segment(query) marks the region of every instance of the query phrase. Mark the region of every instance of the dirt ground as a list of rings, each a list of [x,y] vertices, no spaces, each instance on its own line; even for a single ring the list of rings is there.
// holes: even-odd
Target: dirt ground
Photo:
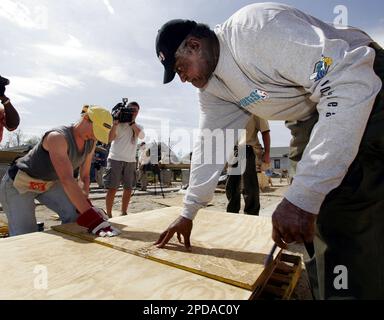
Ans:
[[[140,214],[141,212],[163,208],[166,206],[157,202],[163,200],[170,201],[174,203],[181,203],[183,192],[180,188],[180,184],[175,184],[170,188],[164,188],[164,199],[158,186],[156,190],[150,185],[147,192],[140,191],[136,191],[131,199],[128,210],[128,214]],[[277,178],[273,178],[273,187],[269,187],[260,194],[260,200],[261,208],[260,215],[271,216],[275,207],[280,201],[288,186],[286,180],[282,181]],[[312,296],[310,292],[307,274],[303,263],[303,271],[296,287],[292,295],[292,299],[299,300],[311,300]],[[37,205],[36,210],[36,217],[38,222],[44,222],[44,229],[49,230],[51,226],[60,224],[58,217],[54,212],[42,205]],[[213,199],[207,210],[226,211],[227,200],[223,189],[217,189]],[[105,190],[99,188],[95,185],[92,185],[90,198],[95,206],[105,208]],[[300,245],[293,245],[288,248],[291,252],[299,254],[305,259],[307,259],[305,248]],[[121,193],[123,192],[118,190],[114,205],[114,216],[119,215],[121,204]],[[7,220],[3,211],[0,211],[0,222],[6,222]],[[244,205],[242,200],[242,204],[241,213]]]

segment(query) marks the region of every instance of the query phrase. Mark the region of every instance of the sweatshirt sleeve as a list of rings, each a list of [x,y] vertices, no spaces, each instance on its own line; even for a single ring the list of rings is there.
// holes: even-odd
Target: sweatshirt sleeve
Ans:
[[[381,80],[374,74],[373,67],[375,52],[370,47],[362,46],[351,49],[347,42],[311,23],[311,17],[304,17],[288,10],[279,14],[267,27],[263,36],[266,40],[262,49],[266,52],[274,52],[265,59],[273,59],[273,67],[275,76],[293,85],[302,86],[308,93],[309,99],[316,103],[319,119],[312,131],[309,142],[297,167],[297,171],[292,184],[285,195],[288,200],[305,211],[317,214],[326,195],[332,190],[340,185],[350,165],[356,156],[375,98],[381,87]],[[273,41],[266,39],[272,35],[276,35]]]
[[[220,99],[204,91],[200,91],[199,94],[200,111],[199,134],[193,148],[189,186],[186,194],[184,198],[184,207],[181,215],[186,218],[193,220],[199,209],[207,205],[212,198],[222,170],[226,161],[233,150],[234,145],[238,138],[243,132],[249,117],[248,113],[234,104]],[[213,135],[216,138],[212,139]]]

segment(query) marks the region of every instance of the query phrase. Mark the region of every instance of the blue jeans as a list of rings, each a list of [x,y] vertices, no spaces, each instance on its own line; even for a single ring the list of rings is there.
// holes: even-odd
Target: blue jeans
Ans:
[[[0,201],[7,216],[10,236],[14,236],[38,231],[37,223],[35,213],[35,199],[57,213],[63,223],[68,223],[76,221],[78,215],[74,206],[70,201],[65,193],[63,188],[60,182],[57,182],[52,188],[45,192],[40,194],[29,192],[21,194],[18,191],[13,185],[13,181],[6,172],[1,182],[0,189]]]

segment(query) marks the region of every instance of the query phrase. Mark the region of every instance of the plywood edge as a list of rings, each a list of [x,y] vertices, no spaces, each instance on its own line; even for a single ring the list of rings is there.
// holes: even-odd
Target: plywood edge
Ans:
[[[215,274],[204,271],[201,271],[197,269],[187,267],[187,266],[174,263],[170,261],[161,259],[152,256],[148,256],[144,258],[146,258],[150,260],[158,262],[162,264],[177,268],[178,269],[186,271],[203,276],[207,278],[219,281],[223,283],[229,284],[237,287],[251,291],[253,291],[252,286],[250,286],[244,283],[222,277]]]

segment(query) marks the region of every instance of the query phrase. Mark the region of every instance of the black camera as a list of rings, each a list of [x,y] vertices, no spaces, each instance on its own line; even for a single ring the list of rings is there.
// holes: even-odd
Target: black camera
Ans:
[[[9,85],[10,81],[6,78],[0,76],[0,94],[1,96],[4,95],[5,90],[5,86]]]
[[[114,120],[118,120],[121,123],[129,123],[133,121],[133,116],[136,110],[136,108],[128,105],[128,99],[126,98],[122,98],[122,102],[119,103],[113,108],[111,113]]]

